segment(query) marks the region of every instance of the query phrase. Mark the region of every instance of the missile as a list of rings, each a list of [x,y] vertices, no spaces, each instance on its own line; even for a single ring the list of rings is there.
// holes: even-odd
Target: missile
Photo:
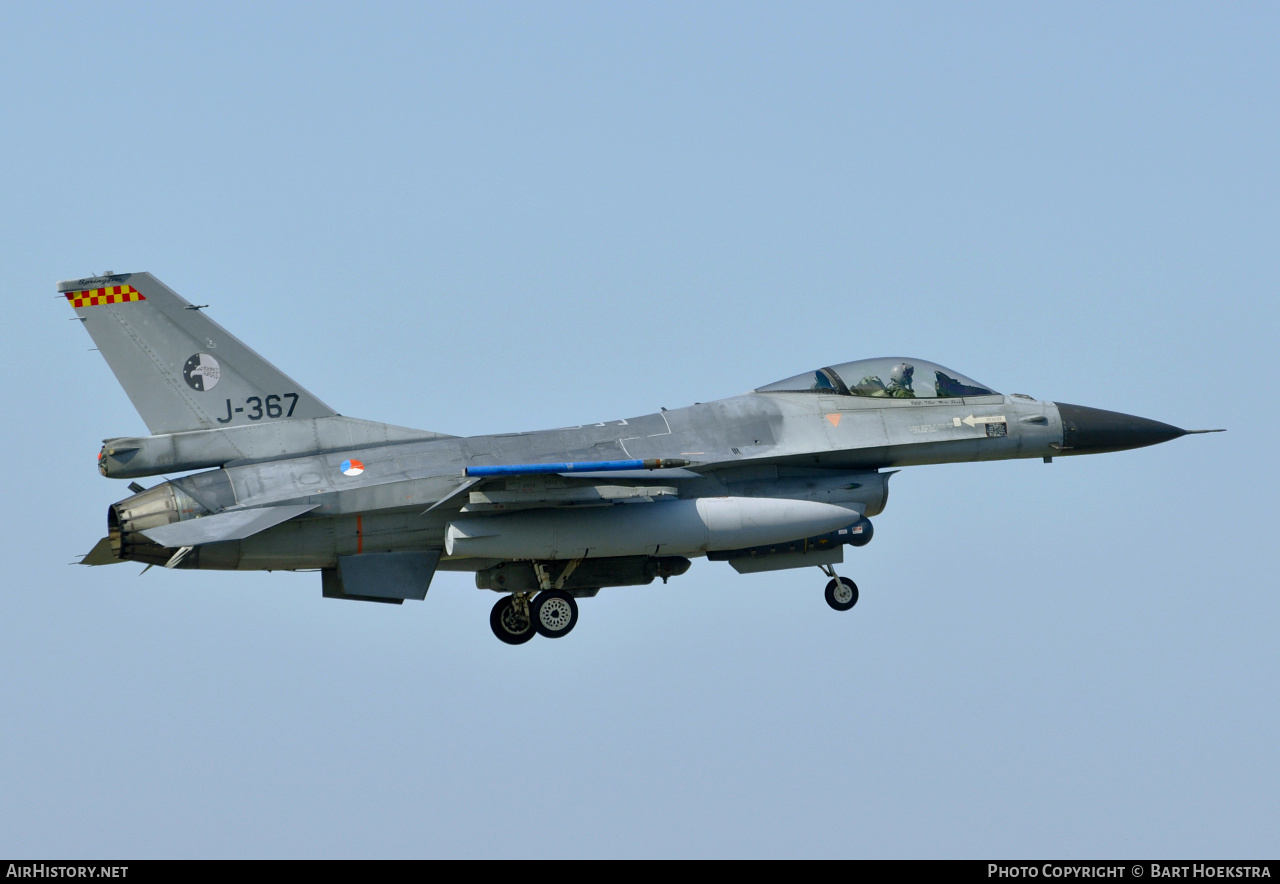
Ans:
[[[721,497],[606,506],[527,511],[504,515],[464,517],[449,523],[445,536],[445,549],[448,556],[535,560],[573,559],[582,557],[696,555],[715,550],[738,550],[811,537],[837,530],[859,520],[861,509],[814,501],[760,498]]]

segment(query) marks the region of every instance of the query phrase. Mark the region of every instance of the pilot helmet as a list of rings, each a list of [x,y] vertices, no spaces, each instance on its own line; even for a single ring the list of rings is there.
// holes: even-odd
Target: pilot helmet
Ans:
[[[893,382],[904,385],[910,385],[914,371],[914,366],[908,363],[902,362],[895,365],[890,372],[890,377]]]

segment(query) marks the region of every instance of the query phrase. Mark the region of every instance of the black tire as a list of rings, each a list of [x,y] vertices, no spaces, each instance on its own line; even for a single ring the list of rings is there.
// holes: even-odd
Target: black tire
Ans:
[[[827,585],[825,592],[825,597],[829,606],[838,611],[846,611],[854,607],[858,601],[859,593],[857,586],[852,580],[846,577],[840,577],[830,581]]]
[[[517,631],[520,625],[515,610],[511,595],[502,598],[493,606],[490,617],[490,623],[492,631],[497,638],[505,643],[513,645],[523,644],[533,638],[536,633],[531,621],[525,621],[523,631]]]
[[[569,593],[562,590],[545,590],[538,595],[531,605],[531,616],[534,628],[540,635],[550,638],[557,638],[568,634],[575,627],[578,617],[578,609],[575,598]]]

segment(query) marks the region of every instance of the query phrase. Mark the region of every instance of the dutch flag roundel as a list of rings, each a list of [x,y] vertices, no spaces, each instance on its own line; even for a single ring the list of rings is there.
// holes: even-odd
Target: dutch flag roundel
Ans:
[[[354,459],[349,459],[343,461],[340,465],[340,469],[343,474],[350,477],[362,474],[364,470],[364,466],[361,461]]]

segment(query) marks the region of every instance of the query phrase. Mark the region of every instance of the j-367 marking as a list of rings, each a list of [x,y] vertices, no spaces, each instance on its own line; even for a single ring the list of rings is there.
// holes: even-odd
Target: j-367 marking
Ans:
[[[247,397],[244,406],[234,408],[230,399],[225,400],[227,412],[226,417],[217,418],[218,423],[228,423],[233,419],[235,414],[244,413],[249,420],[256,421],[260,420],[264,417],[271,418],[287,418],[292,416],[300,395],[291,392],[283,394],[270,394],[263,398],[256,396]],[[290,400],[287,412],[283,408],[282,398]]]

